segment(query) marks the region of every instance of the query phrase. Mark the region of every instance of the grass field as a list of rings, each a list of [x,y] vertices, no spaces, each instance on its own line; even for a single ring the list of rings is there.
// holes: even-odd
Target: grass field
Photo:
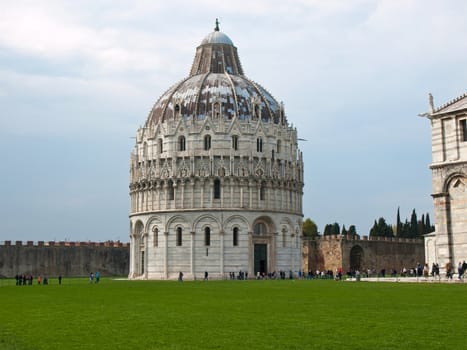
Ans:
[[[15,286],[12,280],[0,281],[0,349],[253,349],[466,349],[467,284],[411,283],[355,283],[324,280],[234,281],[191,281],[179,282],[113,280],[104,278],[99,285],[89,284],[86,279],[65,279],[61,286],[53,279],[48,286]]]

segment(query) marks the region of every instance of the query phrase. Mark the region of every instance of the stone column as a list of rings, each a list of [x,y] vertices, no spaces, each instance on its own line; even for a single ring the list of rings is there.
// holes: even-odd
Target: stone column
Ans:
[[[164,233],[165,238],[164,249],[164,278],[167,279],[168,279],[168,242],[169,232],[167,231],[165,232]]]
[[[224,241],[225,233],[223,229],[221,229],[219,233],[220,243],[220,271],[221,277],[223,280],[224,274]]]
[[[434,202],[436,229],[436,239],[438,251],[439,263],[441,269],[444,269],[447,262],[451,262],[453,269],[457,266],[454,261],[453,250],[452,234],[450,224],[451,218],[449,194],[447,193],[438,193],[432,195]]]
[[[255,279],[256,277],[254,274],[254,253],[253,236],[253,232],[248,232],[248,272],[249,276],[253,276]]]
[[[147,279],[148,277],[148,236],[149,236],[147,232],[146,231],[143,235],[144,243],[144,278]]]
[[[190,247],[190,270],[191,274],[193,277],[193,279],[197,279],[195,277],[195,231],[191,231],[190,234],[191,234],[190,241],[191,246]]]

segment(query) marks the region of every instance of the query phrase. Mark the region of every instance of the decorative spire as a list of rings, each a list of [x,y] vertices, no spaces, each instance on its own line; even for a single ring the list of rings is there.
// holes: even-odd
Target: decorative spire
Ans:
[[[220,31],[219,26],[219,22],[217,18],[216,19],[215,25],[216,23],[216,25],[214,29],[216,31]]]

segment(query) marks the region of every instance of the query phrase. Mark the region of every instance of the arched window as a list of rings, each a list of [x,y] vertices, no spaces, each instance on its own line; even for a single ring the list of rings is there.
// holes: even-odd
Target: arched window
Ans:
[[[221,197],[221,183],[220,179],[215,179],[214,182],[214,190],[213,188],[214,199],[220,199]]]
[[[279,153],[281,152],[281,140],[277,140],[277,151],[276,149],[277,153]]]
[[[210,246],[211,241],[210,232],[211,234],[210,229],[209,227],[208,227],[207,226],[204,230],[204,238],[205,246]]]
[[[182,228],[180,227],[178,227],[176,231],[176,246],[182,246]]]
[[[158,239],[159,231],[157,227],[154,227],[153,230],[154,235],[153,239],[154,243],[154,247],[158,247]]]
[[[260,188],[260,200],[264,200],[265,198],[265,187],[264,183],[261,183]]]
[[[178,141],[179,147],[178,146],[179,150],[180,151],[185,151],[186,149],[186,141],[185,136],[180,136],[179,139],[179,143]]]
[[[211,137],[210,135],[206,135],[204,138],[204,150],[210,150],[211,148]]]
[[[263,143],[262,138],[257,138],[257,152],[262,152],[263,150]]]
[[[254,228],[254,234],[257,235],[261,235],[266,234],[267,230],[266,225],[264,223],[260,222],[256,224]]]
[[[286,247],[286,237],[287,231],[284,227],[282,230],[282,246],[285,247]]]
[[[178,117],[180,115],[180,111],[181,109],[179,104],[176,104],[174,110],[174,117]]]
[[[238,246],[238,229],[239,228],[235,227],[233,229],[233,246]]]
[[[213,117],[216,119],[218,119],[220,115],[220,104],[218,103],[214,103],[213,113]]]
[[[167,199],[170,200],[174,200],[174,191],[175,193],[173,182],[174,181],[170,180],[167,183]]]
[[[158,141],[158,152],[161,153],[163,152],[163,142],[162,138],[159,138]]]
[[[233,135],[232,138],[232,147],[234,150],[238,150],[238,137],[237,135]]]

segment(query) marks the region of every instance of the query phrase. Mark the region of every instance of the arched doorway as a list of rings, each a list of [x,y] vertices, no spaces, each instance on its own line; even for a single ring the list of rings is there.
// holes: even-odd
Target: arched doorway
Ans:
[[[351,249],[350,254],[350,267],[351,271],[355,271],[357,270],[361,271],[362,267],[363,257],[364,259],[364,253],[362,247],[358,245],[356,245]]]
[[[254,273],[256,276],[259,272],[262,276],[263,275],[267,274],[268,270],[267,247],[268,243],[266,236],[268,231],[267,227],[265,223],[260,221],[255,224],[254,229],[255,242],[254,243]]]

